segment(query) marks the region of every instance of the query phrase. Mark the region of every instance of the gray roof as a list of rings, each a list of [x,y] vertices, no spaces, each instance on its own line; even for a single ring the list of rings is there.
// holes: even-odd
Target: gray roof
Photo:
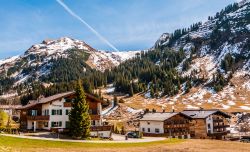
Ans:
[[[204,119],[213,114],[220,114],[225,116],[226,117],[230,117],[229,115],[219,110],[215,110],[211,109],[212,110],[185,110],[180,113],[182,113],[186,115],[192,117],[190,118],[199,119]]]
[[[172,113],[147,113],[143,116],[144,117],[139,120],[143,121],[163,121],[179,113],[174,112]]]

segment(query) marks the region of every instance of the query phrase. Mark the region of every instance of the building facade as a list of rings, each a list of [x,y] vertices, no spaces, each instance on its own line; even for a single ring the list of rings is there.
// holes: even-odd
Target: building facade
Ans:
[[[229,127],[229,120],[228,120],[231,116],[219,110],[207,110],[202,109],[198,110],[184,110],[182,113],[191,117],[192,117],[192,120],[190,125],[190,129],[191,137],[195,138],[204,139],[223,139],[228,133],[229,132],[225,129],[228,127]]]
[[[20,108],[21,112],[20,113],[20,124],[21,129],[37,131],[41,130],[56,131],[64,131],[68,130],[69,126],[69,115],[71,108],[71,102],[74,100],[75,94],[74,92],[67,92],[63,93],[44,98],[39,98],[35,101],[30,101],[27,105]],[[111,137],[111,133],[112,127],[103,125],[101,112],[102,111],[101,100],[98,99],[86,93],[86,100],[89,105],[89,112],[91,119],[91,136],[107,137],[105,138]]]
[[[190,126],[189,126],[191,119],[190,117],[183,114],[174,112],[169,113],[163,112],[165,113],[146,113],[140,121],[140,125],[139,129],[143,134],[145,136],[173,137],[182,138],[190,138]]]
[[[0,105],[0,110],[4,111],[6,113],[10,116],[11,116],[13,120],[18,121],[20,116],[20,114],[19,110],[16,110],[22,106],[20,105]]]

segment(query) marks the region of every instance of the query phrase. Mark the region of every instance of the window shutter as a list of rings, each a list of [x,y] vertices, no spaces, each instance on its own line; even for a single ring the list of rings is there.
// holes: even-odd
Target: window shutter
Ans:
[[[51,127],[54,127],[54,122],[51,122]],[[52,113],[53,115],[53,111],[52,109]]]
[[[59,121],[59,127],[63,126],[62,125],[62,121]]]
[[[52,115],[55,115],[55,111],[56,110],[52,109]]]
[[[60,115],[62,115],[62,109],[60,109]]]

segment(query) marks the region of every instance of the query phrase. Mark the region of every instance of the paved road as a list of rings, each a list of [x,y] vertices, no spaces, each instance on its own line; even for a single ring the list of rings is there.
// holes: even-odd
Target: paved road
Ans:
[[[5,136],[20,138],[27,139],[44,140],[53,141],[57,141],[70,142],[74,142],[97,143],[132,143],[149,142],[165,140],[167,138],[157,137],[144,137],[141,139],[133,139],[129,138],[128,140],[125,140],[125,137],[121,135],[113,134],[112,137],[114,139],[113,141],[109,141],[105,140],[104,141],[100,140],[101,141],[92,140],[94,141],[88,140],[70,140],[64,139],[48,138],[40,137],[36,137],[21,135],[2,134],[0,134],[0,135]]]

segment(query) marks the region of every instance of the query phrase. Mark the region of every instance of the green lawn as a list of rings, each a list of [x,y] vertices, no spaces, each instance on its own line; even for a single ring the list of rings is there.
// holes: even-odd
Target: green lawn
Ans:
[[[144,147],[162,145],[169,144],[173,144],[182,142],[184,140],[174,139],[168,139],[161,141],[150,142],[138,143],[77,143],[71,142],[53,141],[25,139],[20,138],[1,136],[0,134],[0,151],[4,149],[7,151],[31,151],[37,149],[48,149],[64,149],[65,151],[77,149],[81,148],[88,149],[95,149],[100,150],[103,148],[109,148],[113,149],[114,148],[116,149],[134,147]]]

